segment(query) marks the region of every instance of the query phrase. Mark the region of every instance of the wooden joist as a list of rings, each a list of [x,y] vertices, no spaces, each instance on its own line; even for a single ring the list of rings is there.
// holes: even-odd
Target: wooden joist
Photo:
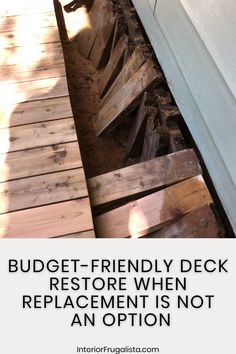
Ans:
[[[125,36],[120,38],[114,50],[111,54],[111,56],[106,66],[102,72],[100,76],[100,80],[98,84],[100,96],[102,96],[107,87],[111,86],[112,83],[119,73],[122,67],[122,60],[124,53],[126,47],[128,43],[128,39],[126,35]]]
[[[201,208],[194,211],[181,218],[177,221],[169,226],[166,227],[147,236],[149,238],[214,238],[218,237],[219,229],[217,224],[216,219],[211,209],[207,204]]]
[[[88,194],[83,168],[72,170],[54,173],[50,173],[49,175],[43,175],[34,177],[26,178],[0,184],[0,198],[1,202],[0,207],[0,214],[6,213],[19,210],[50,204],[68,200],[76,199],[86,197]]]
[[[110,132],[117,126],[128,113],[136,108],[139,103],[141,99],[141,96],[154,82],[157,86],[162,80],[162,76],[156,69],[153,62],[151,60],[147,60],[143,65],[129,81],[107,102],[100,110],[93,120],[95,129],[97,136],[99,136],[102,134]]]
[[[148,106],[148,95],[149,94],[145,93],[142,101],[129,133],[127,146],[126,149],[126,153],[131,157],[137,157],[141,153],[145,134],[147,122],[147,120],[151,117],[155,118],[157,115],[158,111],[157,107],[152,106]]]
[[[169,126],[170,140],[170,148],[171,152],[181,151],[182,150],[186,148],[186,144],[185,142],[182,134],[177,123],[174,123],[170,128]]]
[[[111,202],[133,196],[141,196],[142,194],[168,186],[198,175],[201,173],[199,162],[193,150],[186,150],[178,153],[168,155],[141,163],[99,176],[87,180],[88,187],[92,206],[99,206]]]
[[[114,28],[116,20],[116,17],[112,15],[110,17],[108,14],[108,18],[107,18],[105,23],[99,30],[96,37],[93,47],[89,56],[90,61],[92,62],[94,66],[98,69],[104,66],[109,57],[112,41],[112,35],[114,32]]]
[[[167,128],[157,125],[157,120],[155,116],[150,116],[147,121],[145,134],[142,152],[141,157],[141,161],[146,161],[152,159],[156,157],[161,145],[163,140],[167,140],[168,146],[169,142],[169,133]]]
[[[102,100],[102,105],[103,105],[122,88],[132,77],[140,68],[143,64],[145,60],[143,55],[140,49],[137,46],[133,52],[131,56],[127,59],[127,61],[124,65],[120,73]]]
[[[37,148],[24,150],[0,155],[0,182],[3,182],[28,177],[68,170],[82,167],[82,164],[79,147],[77,142],[73,142],[71,143],[53,145]]]
[[[10,84],[5,83],[0,87],[5,91],[4,100],[0,96],[0,101],[2,105],[6,105],[20,103],[34,100],[47,99],[58,97],[68,96],[68,92],[67,81],[66,77],[54,77],[56,78],[51,78],[40,80],[36,80],[28,82],[23,82],[15,84],[14,83]],[[8,95],[5,94],[8,93]]]
[[[16,105],[12,105],[4,106],[0,108],[0,129],[9,127],[35,123],[43,122],[65,118],[72,117],[72,112],[69,97],[65,96],[63,97],[58,97],[46,100],[24,102]]]
[[[59,120],[42,123],[29,124],[23,126],[13,127],[9,129],[0,129],[0,139],[1,143],[0,148],[0,154],[10,152],[51,145],[58,144],[75,141],[77,140],[77,137],[73,118],[68,118]]]
[[[79,199],[30,209],[0,215],[0,237],[17,238],[47,238],[57,237],[70,234],[82,232],[85,230],[92,230],[93,226],[89,202],[88,198]]]
[[[200,175],[184,181],[160,191],[152,194],[133,202],[127,204],[95,218],[95,223],[96,233],[98,237],[103,238],[141,237],[159,229],[185,215],[186,214],[207,204],[208,205],[212,203],[212,199],[207,188],[202,176]]]
[[[18,46],[22,46],[29,45],[32,43],[44,43],[59,42],[60,38],[58,32],[57,27],[49,27],[45,28],[40,28],[40,30],[36,31],[30,31],[28,27],[28,31],[24,31],[23,30],[24,34],[23,36],[21,31],[14,31],[2,32],[1,35],[0,45],[0,49],[4,48],[8,48]]]

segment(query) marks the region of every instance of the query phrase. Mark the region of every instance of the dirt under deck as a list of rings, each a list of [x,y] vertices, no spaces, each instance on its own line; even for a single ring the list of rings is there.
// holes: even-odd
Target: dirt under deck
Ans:
[[[125,158],[125,153],[124,148],[121,143],[116,140],[116,138],[110,137],[100,138],[96,136],[92,123],[92,116],[98,111],[100,104],[100,99],[97,86],[98,75],[97,71],[89,60],[85,59],[82,54],[78,51],[76,41],[68,43],[64,41],[63,45],[65,54],[65,60],[68,79],[69,89],[72,107],[77,129],[78,138],[80,145],[86,177],[88,178],[115,170],[123,167],[123,162]]]

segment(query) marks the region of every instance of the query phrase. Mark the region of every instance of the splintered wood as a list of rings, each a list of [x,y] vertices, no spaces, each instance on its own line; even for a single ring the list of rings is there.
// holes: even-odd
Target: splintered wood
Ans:
[[[106,94],[102,100],[102,104],[104,104],[122,88],[132,77],[140,68],[143,64],[145,60],[143,55],[140,49],[136,48],[133,52],[131,56],[128,58],[121,71],[117,78],[111,86]]]
[[[151,60],[147,60],[142,66],[126,84],[103,106],[94,119],[94,124],[95,130],[97,135],[99,135],[112,131],[121,121],[134,107],[133,105],[137,104],[137,99],[140,103],[141,94],[150,87],[153,83],[159,84],[162,80],[162,77],[156,69],[154,64]]]
[[[125,49],[127,45],[128,41],[128,40],[127,36],[121,37],[117,44],[112,53],[108,63],[107,64],[102,74],[99,84],[99,89],[100,95],[103,95],[104,91],[105,91],[106,87],[112,83],[116,77],[116,73],[119,73],[119,65],[121,65]]]
[[[193,211],[172,224],[160,230],[148,235],[149,238],[180,238],[178,237],[187,238],[214,238],[218,237],[219,229],[214,215],[211,209],[207,204],[201,208]]]
[[[200,175],[167,188],[125,205],[95,218],[95,222],[96,232],[98,237],[109,238],[140,237],[159,229],[196,209],[212,203],[212,199],[202,177]]]
[[[143,99],[139,107],[138,111],[131,128],[129,133],[126,151],[129,156],[139,156],[142,148],[147,122],[149,118],[153,117],[155,118],[158,112],[157,108],[153,106],[148,106],[148,99],[149,97],[146,92],[143,96]]]

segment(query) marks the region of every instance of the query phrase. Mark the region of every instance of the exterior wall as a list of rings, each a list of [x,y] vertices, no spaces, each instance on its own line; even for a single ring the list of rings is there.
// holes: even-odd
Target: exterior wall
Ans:
[[[216,189],[235,231],[236,231],[236,136],[236,32],[235,28],[236,4],[235,0],[228,0],[224,7],[221,0],[161,0],[152,1],[132,0],[141,19],[167,78],[171,90],[204,159]]]

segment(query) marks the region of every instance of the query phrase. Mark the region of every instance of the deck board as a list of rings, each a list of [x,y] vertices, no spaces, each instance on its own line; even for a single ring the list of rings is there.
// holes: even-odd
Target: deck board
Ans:
[[[68,90],[63,54],[52,0],[43,0],[36,2],[28,0],[12,3],[5,3],[0,5],[0,30],[1,34],[0,47],[0,86],[1,90],[0,105],[0,218],[0,237],[41,237],[63,237],[68,234],[72,237],[95,237],[88,193]]]
[[[2,182],[46,174],[78,168],[82,167],[82,164],[79,147],[77,142],[69,142],[71,143],[60,144],[20,151],[0,155],[0,182]]]
[[[31,237],[39,238],[63,236],[70,233],[75,233],[89,230],[93,228],[90,212],[89,198],[79,199],[50,205],[31,209],[28,209],[11,213],[0,215],[0,237],[27,238],[33,238]]]
[[[0,44],[0,48],[19,47],[17,46],[31,45],[31,43],[46,43],[57,42],[60,40],[58,32],[57,27],[47,27],[45,28],[40,28],[40,32],[39,30],[38,33],[25,31],[25,29],[14,31],[16,30],[12,31],[2,32],[1,35]],[[24,32],[24,34],[22,37],[22,32]]]
[[[15,181],[3,183],[0,184],[0,197],[1,201],[0,208],[0,215],[8,212],[20,210],[32,207],[40,206],[59,202],[70,199],[75,199],[85,197],[89,196],[88,195],[83,168],[73,170],[65,171],[28,178],[20,179]]]
[[[28,27],[28,23],[33,24],[37,24],[38,27],[53,27],[57,26],[57,22],[54,13],[50,12],[47,13],[37,14],[22,15],[20,16],[14,16],[0,17],[0,32],[5,32],[10,31],[14,28],[20,29],[24,29]]]
[[[75,131],[75,127],[73,118],[69,118],[67,119],[63,119],[50,122],[42,123],[30,124],[22,126],[15,127],[8,129],[0,129],[0,141],[3,142],[0,147],[0,154],[3,153],[16,151],[51,145],[74,141],[78,139]]]
[[[1,95],[0,102],[2,106],[11,104],[15,104],[34,100],[47,99],[66,96],[68,95],[68,90],[66,77],[62,76],[63,77],[56,77],[39,80],[36,80],[28,82],[21,82],[13,84],[9,84],[4,81],[0,87],[4,90],[5,94]]]

